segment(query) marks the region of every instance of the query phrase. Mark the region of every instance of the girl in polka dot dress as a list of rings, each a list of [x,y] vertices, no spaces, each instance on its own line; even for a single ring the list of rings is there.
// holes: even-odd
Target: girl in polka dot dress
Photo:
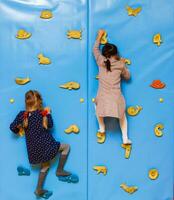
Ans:
[[[14,133],[18,134],[20,129],[24,129],[26,138],[26,143],[29,161],[31,165],[40,164],[41,168],[38,181],[37,187],[35,191],[36,196],[43,197],[49,192],[43,189],[43,184],[50,166],[50,161],[55,158],[58,153],[60,153],[60,158],[56,174],[59,178],[59,180],[69,182],[78,182],[78,177],[64,170],[64,166],[66,162],[70,150],[70,146],[67,144],[61,144],[54,139],[49,130],[53,127],[53,122],[49,107],[43,109],[42,98],[39,92],[30,90],[26,93],[25,97],[26,111],[20,111],[13,122],[11,123],[10,128]]]

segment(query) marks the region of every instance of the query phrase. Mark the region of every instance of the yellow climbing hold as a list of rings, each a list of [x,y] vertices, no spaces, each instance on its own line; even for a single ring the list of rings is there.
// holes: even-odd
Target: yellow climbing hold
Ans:
[[[159,137],[163,136],[163,131],[162,130],[164,129],[164,125],[160,123],[161,124],[157,124],[154,129],[154,132],[157,137]]]
[[[49,19],[53,17],[53,15],[51,11],[49,10],[43,10],[41,13],[40,18],[45,19]]]
[[[72,133],[77,133],[75,134],[79,133],[80,129],[79,128],[77,125],[73,124],[74,125],[70,125],[66,130],[65,128],[65,133],[69,134]]]
[[[142,8],[140,7],[138,7],[134,9],[132,7],[128,6],[126,8],[127,11],[129,16],[136,16],[141,12]]]
[[[94,103],[95,102],[95,98],[92,98],[92,102]]]
[[[67,32],[67,38],[70,39],[82,39],[82,31],[80,30],[81,31],[77,30],[71,30]]]
[[[125,64],[130,65],[131,65],[131,60],[129,59],[125,59]]]
[[[163,103],[164,101],[163,97],[162,99],[161,97],[159,100],[160,103]]]
[[[127,113],[131,116],[135,116],[139,114],[139,113],[142,109],[142,107],[140,106],[132,106],[127,109]]]
[[[80,84],[76,82],[68,82],[64,84],[59,86],[61,88],[71,90],[73,89],[76,90],[80,88]]]
[[[12,104],[16,101],[12,98],[10,100],[11,105]]]
[[[84,102],[84,98],[80,98],[80,103],[83,103]]]
[[[103,133],[99,132],[98,131],[96,135],[97,137],[97,142],[101,144],[105,142],[106,138],[106,136],[105,132]]]
[[[128,159],[129,159],[131,154],[132,146],[131,144],[123,144],[121,145],[124,150],[125,148],[125,158]]]
[[[154,44],[157,44],[155,45],[160,46],[162,42],[161,34],[159,33],[153,36],[153,40]]]
[[[149,170],[149,177],[151,180],[155,180],[159,177],[159,173],[157,169],[153,169]]]
[[[96,75],[96,79],[98,80],[99,79],[99,75]]]
[[[107,168],[104,166],[94,166],[93,169],[97,171],[97,174],[103,173],[105,176],[107,173]]]
[[[31,37],[31,33],[28,32],[22,29],[18,31],[16,37],[16,38],[21,39],[27,39]]]
[[[24,85],[30,82],[31,80],[31,79],[27,77],[28,78],[21,78],[17,77],[15,80],[16,84],[20,85]]]
[[[124,191],[130,194],[132,194],[138,190],[138,187],[134,186],[128,186],[124,183],[123,182],[120,186]]]
[[[39,64],[41,64],[46,65],[51,64],[51,60],[43,55],[41,52],[39,55],[38,53]]]
[[[106,44],[108,42],[107,37],[107,33],[106,30],[102,38],[101,39],[101,44]]]

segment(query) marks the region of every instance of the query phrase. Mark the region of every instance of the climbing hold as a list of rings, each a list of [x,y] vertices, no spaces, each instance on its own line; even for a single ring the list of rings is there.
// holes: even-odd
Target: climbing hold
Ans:
[[[15,80],[16,84],[20,85],[24,85],[30,82],[31,80],[31,79],[27,77],[28,78],[21,78],[17,77]]]
[[[164,125],[160,123],[160,124],[155,125],[154,132],[157,137],[159,137],[163,136],[163,131],[162,130],[164,129]]]
[[[43,10],[41,13],[40,18],[45,19],[49,19],[53,17],[53,15],[51,11],[49,10]]]
[[[124,64],[131,65],[131,60],[129,59],[123,58],[123,61],[126,63]]]
[[[83,103],[84,102],[84,98],[80,98],[80,103]]]
[[[77,30],[71,30],[67,32],[67,38],[70,39],[82,39],[82,31],[80,30],[81,31]]]
[[[60,88],[69,89],[67,90],[72,90],[72,89],[76,90],[80,88],[80,84],[76,82],[68,82],[64,84],[59,86]]]
[[[78,183],[79,181],[79,179],[77,175],[72,174],[68,176],[58,176],[59,181],[61,181],[69,183]]]
[[[98,131],[96,135],[98,139],[97,138],[97,142],[101,144],[105,142],[106,138],[106,136],[105,132],[103,133],[99,132]]]
[[[166,84],[165,86],[165,83],[161,82],[161,80],[154,80],[150,86],[156,89],[161,89],[165,88]]]
[[[154,44],[157,44],[155,45],[160,46],[162,42],[161,36],[159,32],[158,34],[157,34],[153,36],[153,40]]]
[[[161,97],[159,100],[160,103],[163,103],[164,101],[163,97],[162,99]]]
[[[131,154],[132,146],[131,144],[122,144],[121,147],[125,149],[125,158],[128,159],[129,159]]]
[[[28,32],[22,29],[18,31],[16,37],[16,38],[21,39],[27,39],[31,37],[31,33]]]
[[[12,104],[16,101],[12,98],[9,100],[11,104]]]
[[[75,134],[79,133],[80,129],[79,128],[77,125],[73,124],[74,125],[70,125],[66,130],[65,128],[65,133],[69,134],[72,133],[77,133]]]
[[[27,169],[21,166],[19,166],[17,167],[18,175],[21,176],[30,176],[30,170]]]
[[[107,43],[108,42],[107,37],[107,33],[106,30],[102,38],[101,39],[101,44],[103,44],[103,45]]]
[[[138,187],[134,186],[128,186],[124,183],[119,186],[126,192],[130,194],[132,194],[138,190]]]
[[[129,108],[128,106],[127,113],[131,116],[135,116],[139,114],[139,113],[142,109],[142,107],[140,106],[130,106]]]
[[[92,98],[92,102],[94,103],[95,102],[95,98]]]
[[[98,80],[99,79],[99,75],[96,75],[96,79]]]
[[[141,12],[142,8],[140,7],[133,9],[132,7],[128,6],[127,5],[126,9],[128,13],[129,16],[136,16]]]
[[[107,168],[104,166],[94,166],[93,169],[97,171],[97,174],[103,173],[105,176],[107,173]]]
[[[149,177],[151,180],[155,180],[159,177],[159,173],[157,169],[153,169],[149,170]]]
[[[44,54],[38,54],[39,64],[41,64],[46,65],[51,64],[51,60],[43,55]]]
[[[22,126],[21,128],[20,126],[19,131],[18,133],[20,137],[23,137],[25,134],[25,132]]]

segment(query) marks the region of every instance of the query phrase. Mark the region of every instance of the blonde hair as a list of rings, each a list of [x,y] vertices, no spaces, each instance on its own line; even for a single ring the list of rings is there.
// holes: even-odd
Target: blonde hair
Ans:
[[[44,110],[42,100],[42,98],[39,92],[34,90],[32,90],[28,91],[25,95],[25,102],[26,112],[28,112],[38,110],[42,111]],[[43,127],[46,129],[48,129],[48,120],[46,116],[43,116]],[[28,127],[28,117],[25,117],[23,123],[23,127],[26,128]]]

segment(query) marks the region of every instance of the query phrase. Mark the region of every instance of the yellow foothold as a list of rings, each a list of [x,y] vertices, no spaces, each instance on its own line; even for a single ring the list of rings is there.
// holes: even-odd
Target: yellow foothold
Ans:
[[[107,173],[107,168],[104,166],[94,166],[93,169],[97,171],[97,174],[103,173],[105,176]]]
[[[94,103],[95,102],[95,98],[92,98],[92,102]]]
[[[139,113],[142,109],[142,107],[140,106],[130,106],[132,107],[128,107],[127,112],[130,116],[135,116],[139,114]]]
[[[97,138],[97,142],[101,144],[105,142],[106,138],[106,136],[105,132],[101,133],[102,132],[97,132],[97,135],[96,133],[98,140]]]
[[[103,45],[107,43],[108,42],[107,37],[107,33],[106,30],[102,38],[101,39],[101,44],[103,44]]]
[[[82,39],[82,31],[80,30],[81,31],[77,30],[71,30],[67,32],[67,38],[70,39]]]
[[[72,125],[70,125],[66,130],[65,128],[65,133],[70,134],[71,133],[75,133],[75,134],[79,133],[80,130],[78,126],[74,124]]]
[[[27,77],[28,78],[21,78],[17,77],[15,80],[16,84],[20,85],[24,85],[30,82],[31,80],[31,79]]]
[[[162,99],[161,97],[159,100],[160,103],[163,103],[164,101],[163,97]]]
[[[131,144],[124,144],[120,145],[123,146],[121,147],[125,149],[125,158],[128,159],[129,159],[131,154],[132,146]]]
[[[80,88],[80,84],[76,82],[68,82],[64,84],[59,86],[60,88],[69,89],[67,90],[72,90],[72,89],[76,90]]]
[[[99,79],[99,75],[96,75],[96,79],[98,80]]]
[[[51,60],[43,55],[44,54],[38,54],[39,64],[41,64],[46,65],[51,64]]]
[[[45,19],[49,19],[53,17],[53,15],[51,11],[49,10],[43,10],[41,13],[40,18]]]
[[[126,192],[130,194],[132,194],[138,190],[138,187],[134,186],[128,186],[124,183],[119,186]]]
[[[84,102],[84,98],[80,98],[80,103],[83,103]]]
[[[11,105],[12,104],[16,101],[12,98],[10,100]]]
[[[25,134],[25,132],[23,128],[21,128],[23,127],[19,128],[19,132],[18,133],[20,137],[23,137]]]
[[[158,34],[157,34],[153,36],[153,40],[154,44],[157,44],[155,45],[160,46],[162,42],[161,36],[159,32]]]
[[[159,173],[157,169],[153,169],[149,170],[149,177],[151,180],[155,180],[159,177]]]
[[[164,125],[162,124],[157,124],[154,129],[154,132],[157,137],[162,137],[163,135],[163,131],[162,130],[164,129]]]
[[[31,37],[31,33],[29,33],[26,31],[22,29],[20,30],[18,30],[16,37],[16,38],[21,39],[27,39]]]
[[[128,13],[129,16],[136,16],[141,12],[142,8],[140,7],[133,9],[132,7],[128,6],[127,5],[126,9]]]

